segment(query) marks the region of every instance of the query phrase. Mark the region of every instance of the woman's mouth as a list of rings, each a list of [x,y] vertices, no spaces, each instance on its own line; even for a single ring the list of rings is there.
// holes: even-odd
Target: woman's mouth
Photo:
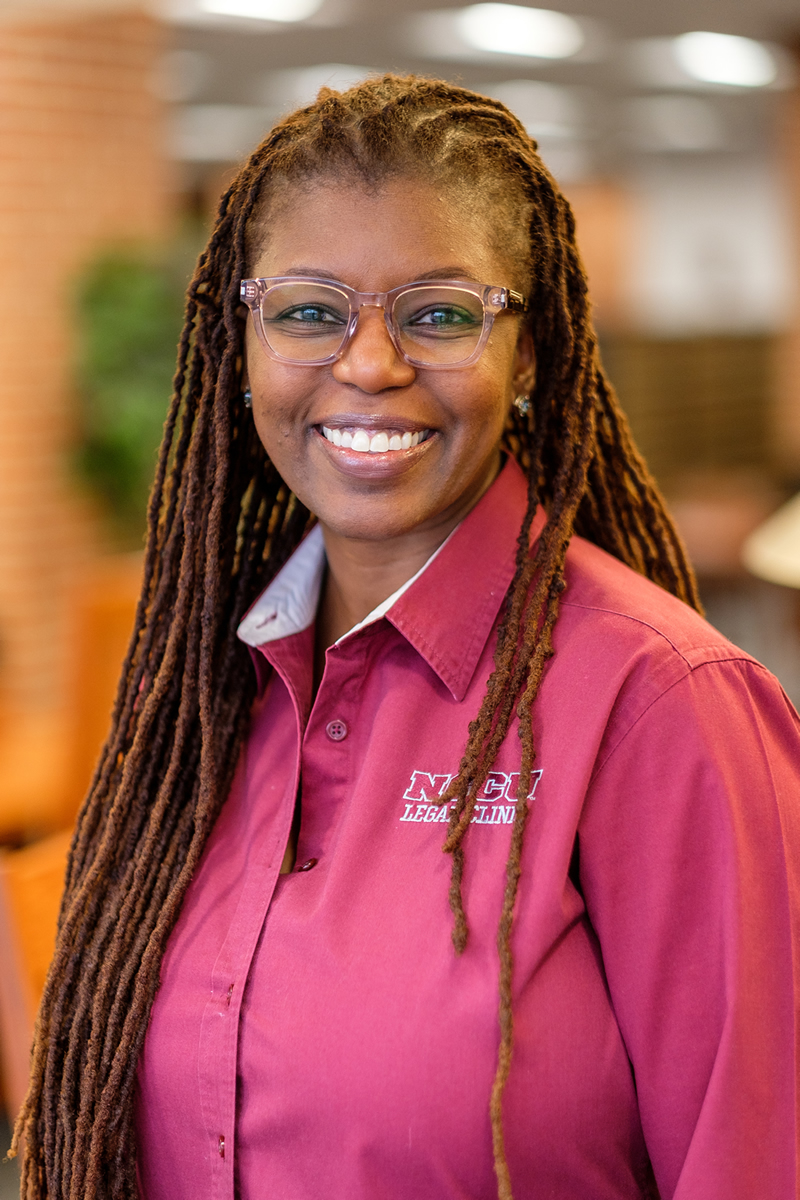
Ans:
[[[429,429],[413,432],[388,428],[376,430],[352,426],[332,428],[322,425],[318,427],[323,437],[335,446],[362,453],[382,453],[411,449],[428,439],[433,431]]]

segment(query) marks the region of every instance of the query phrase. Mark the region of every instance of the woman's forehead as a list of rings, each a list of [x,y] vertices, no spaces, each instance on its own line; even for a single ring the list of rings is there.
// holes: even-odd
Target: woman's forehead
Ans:
[[[296,188],[284,183],[269,205],[254,245],[253,271],[259,275],[299,274],[330,274],[348,283],[347,273],[363,274],[382,266],[405,274],[402,282],[451,268],[457,277],[472,277],[483,282],[504,282],[493,277],[500,272],[504,277],[511,267],[506,255],[498,253],[489,216],[473,195],[453,187],[435,184],[413,177],[393,177],[378,185],[368,185],[357,180],[323,179],[305,182]],[[379,290],[375,281],[367,285]]]

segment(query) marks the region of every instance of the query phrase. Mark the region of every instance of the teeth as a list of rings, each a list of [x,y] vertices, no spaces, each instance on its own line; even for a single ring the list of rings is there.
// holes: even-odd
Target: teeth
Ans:
[[[381,431],[374,433],[358,428],[354,430],[334,428],[324,426],[320,427],[324,437],[334,445],[364,453],[384,453],[388,451],[406,450],[415,447],[429,436],[430,430],[414,432]]]

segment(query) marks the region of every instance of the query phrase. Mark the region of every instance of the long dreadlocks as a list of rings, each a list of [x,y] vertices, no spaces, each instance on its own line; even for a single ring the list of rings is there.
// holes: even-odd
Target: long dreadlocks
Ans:
[[[222,198],[216,225],[190,285],[172,400],[150,504],[144,583],[108,738],[74,833],[55,953],[37,1022],[30,1089],[16,1128],[14,1149],[24,1141],[23,1194],[28,1200],[132,1200],[136,1196],[133,1103],[135,1072],[159,978],[160,960],[211,828],[229,787],[255,695],[251,666],[234,633],[245,609],[298,545],[314,518],[284,484],[258,441],[251,419],[239,401],[244,321],[237,288],[269,227],[270,205],[280,189],[320,177],[358,177],[371,184],[410,174],[494,191],[493,222],[506,253],[519,254],[529,281],[537,376],[529,413],[510,414],[505,445],[528,473],[528,505],[486,695],[470,730],[460,769],[442,803],[455,800],[444,850],[452,855],[451,903],[457,952],[467,943],[467,923],[461,896],[465,840],[477,796],[516,714],[519,719],[522,764],[498,937],[500,1049],[490,1108],[499,1196],[508,1200],[511,1189],[503,1142],[501,1105],[512,1049],[510,937],[534,758],[531,712],[553,644],[567,545],[575,530],[690,604],[699,607],[690,566],[599,363],[572,214],[521,125],[502,104],[441,82],[388,76],[369,80],[342,94],[324,88],[316,102],[276,124]],[[532,518],[542,502],[548,518],[533,552],[529,548]]]

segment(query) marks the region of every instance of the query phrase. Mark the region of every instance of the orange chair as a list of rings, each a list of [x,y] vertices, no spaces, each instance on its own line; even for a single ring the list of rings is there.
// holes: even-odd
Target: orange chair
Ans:
[[[21,841],[51,830],[70,830],[84,796],[108,728],[121,664],[128,646],[141,581],[142,555],[125,555],[98,561],[86,570],[72,597],[69,705],[66,712],[9,716],[0,729],[0,842]],[[53,949],[71,832],[58,832],[17,850],[0,850],[0,1055],[5,1103],[10,1118],[16,1114],[26,1095],[33,1027]]]
[[[0,1049],[6,1105],[11,1119],[18,1112],[26,1093],[34,1022],[54,948],[57,920],[71,835],[65,832],[51,836],[21,850],[0,853],[0,988]]]
[[[143,557],[137,553],[100,559],[85,575],[75,592],[73,602],[73,657],[70,693],[71,700],[67,723],[67,761],[61,826],[71,826],[88,788],[99,753],[107,736],[122,663],[127,652],[141,585]]]
[[[86,568],[70,599],[70,660],[66,710],[54,712],[6,713],[0,725],[0,842],[23,842],[50,832],[71,827],[90,781],[96,760],[107,733],[121,664],[130,638],[141,581],[142,555],[134,554],[103,558]]]

